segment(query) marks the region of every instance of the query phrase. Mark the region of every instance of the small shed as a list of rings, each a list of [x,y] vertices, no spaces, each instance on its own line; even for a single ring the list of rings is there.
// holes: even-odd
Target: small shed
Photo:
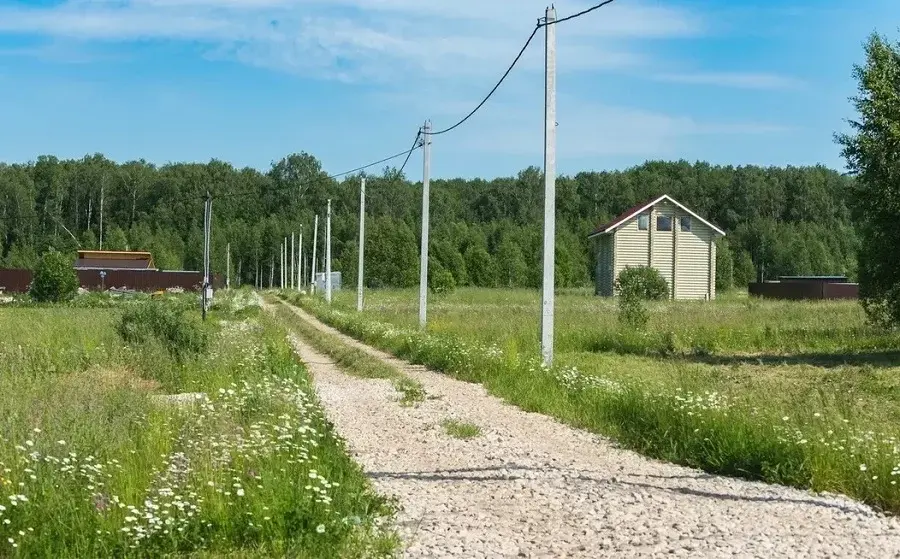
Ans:
[[[656,198],[631,208],[611,221],[598,227],[589,237],[595,240],[596,259],[595,292],[602,296],[613,296],[615,282],[621,272],[628,267],[648,266],[657,269],[669,285],[671,298],[709,300],[715,299],[715,285],[716,239],[725,235],[725,232],[667,194]]]
[[[111,251],[89,250],[78,250],[74,267],[78,270],[156,270],[151,252],[135,251]]]

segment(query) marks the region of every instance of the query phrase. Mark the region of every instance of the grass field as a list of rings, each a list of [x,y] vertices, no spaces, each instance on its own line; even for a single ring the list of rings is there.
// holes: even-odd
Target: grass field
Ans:
[[[367,310],[361,317],[355,313],[355,292],[337,292],[332,309],[316,298],[295,296],[294,300],[346,332],[402,356],[488,387],[492,392],[524,408],[553,415],[572,424],[612,436],[622,444],[650,455],[720,473],[849,494],[886,510],[900,512],[900,335],[869,328],[856,302],[765,302],[730,293],[713,302],[669,302],[652,304],[649,327],[639,332],[619,326],[615,302],[580,292],[561,293],[557,298],[554,370],[544,371],[538,359],[539,294],[533,291],[467,290],[430,298],[428,333],[418,332],[416,291],[367,292]]]
[[[393,515],[393,504],[374,494],[319,408],[306,373],[289,348],[284,330],[254,305],[251,294],[239,293],[227,298],[220,294],[205,326],[200,324],[192,298],[147,302],[155,311],[134,304],[106,302],[93,308],[20,306],[0,309],[0,557],[218,556],[367,557],[395,550],[397,538],[381,525]],[[119,334],[123,314],[131,316],[141,333],[126,343]],[[201,397],[178,404],[166,395],[200,393]],[[194,320],[179,316],[178,309],[190,304]]]

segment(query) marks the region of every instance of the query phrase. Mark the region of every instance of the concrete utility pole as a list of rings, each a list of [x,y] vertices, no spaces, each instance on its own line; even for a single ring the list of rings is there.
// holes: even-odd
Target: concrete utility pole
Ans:
[[[209,192],[207,192],[207,197],[204,204],[204,236],[203,259],[202,268],[203,266],[203,276],[201,288],[202,290],[201,299],[202,318],[205,322],[209,303],[209,289],[210,281],[209,272],[211,225],[211,205],[212,201]]]
[[[301,224],[298,242],[297,267],[297,291],[302,290],[303,280],[303,239],[302,226]]]
[[[314,221],[313,249],[312,255],[311,270],[311,278],[310,282],[311,293],[315,293],[316,270],[317,250],[317,242],[318,220],[318,215],[316,215]]]
[[[230,289],[230,243],[227,243],[226,250],[226,289]]]
[[[295,286],[295,254],[295,234],[296,233],[292,232],[291,236],[291,240],[290,273],[290,282],[289,280],[290,288],[293,290]]]
[[[422,227],[420,257],[420,284],[419,307],[419,325],[422,330],[426,327],[427,313],[428,266],[429,230],[429,216],[430,202],[429,198],[430,188],[430,157],[431,135],[431,121],[426,119],[423,129],[423,184],[422,207]]]
[[[327,201],[326,228],[326,251],[325,280],[326,302],[331,303],[332,299],[332,281],[331,274],[332,270],[331,251],[331,201],[329,198]]]
[[[541,350],[543,363],[548,366],[552,365],[553,357],[554,333],[555,281],[555,228],[556,134],[556,24],[556,12],[553,6],[546,9],[545,26],[545,140],[544,163],[545,185],[543,253],[542,311],[541,324]]]
[[[101,184],[100,207],[100,213],[99,236],[99,250],[102,250],[103,242],[103,217],[104,195],[104,182],[101,177]]]
[[[360,312],[363,310],[363,298],[364,282],[363,278],[364,270],[364,258],[365,218],[365,197],[366,179],[364,175],[361,179],[360,194],[359,234],[358,261],[357,294],[357,311]]]

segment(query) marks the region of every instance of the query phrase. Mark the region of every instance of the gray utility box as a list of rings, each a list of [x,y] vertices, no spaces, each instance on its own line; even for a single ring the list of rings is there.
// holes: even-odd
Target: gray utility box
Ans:
[[[316,291],[320,292],[324,292],[326,288],[325,281],[326,274],[324,272],[316,274],[315,285]],[[341,272],[332,271],[331,276],[332,290],[341,290],[342,282]]]

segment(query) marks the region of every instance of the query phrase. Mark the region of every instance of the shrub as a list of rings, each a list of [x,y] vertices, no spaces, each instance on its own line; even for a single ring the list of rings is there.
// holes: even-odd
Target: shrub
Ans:
[[[439,267],[429,274],[429,288],[434,294],[450,293],[455,289],[456,283],[451,272],[445,268]]]
[[[197,316],[186,314],[183,306],[174,304],[168,301],[157,301],[149,300],[129,309],[123,313],[118,326],[118,333],[127,343],[145,343],[151,339],[157,339],[175,358],[182,358],[189,354],[205,353],[209,345],[209,333]]]
[[[44,254],[33,271],[33,280],[28,292],[35,301],[44,302],[61,302],[73,299],[77,293],[79,286],[79,281],[71,259],[58,251],[52,249]]]
[[[663,300],[669,297],[669,288],[667,282],[655,268],[644,266],[628,267],[620,273],[615,283],[616,290],[620,297],[641,300]]]
[[[631,328],[640,329],[645,327],[649,320],[649,313],[645,307],[642,300],[632,294],[627,294],[619,297],[618,302],[619,311],[618,318],[621,324]]]

